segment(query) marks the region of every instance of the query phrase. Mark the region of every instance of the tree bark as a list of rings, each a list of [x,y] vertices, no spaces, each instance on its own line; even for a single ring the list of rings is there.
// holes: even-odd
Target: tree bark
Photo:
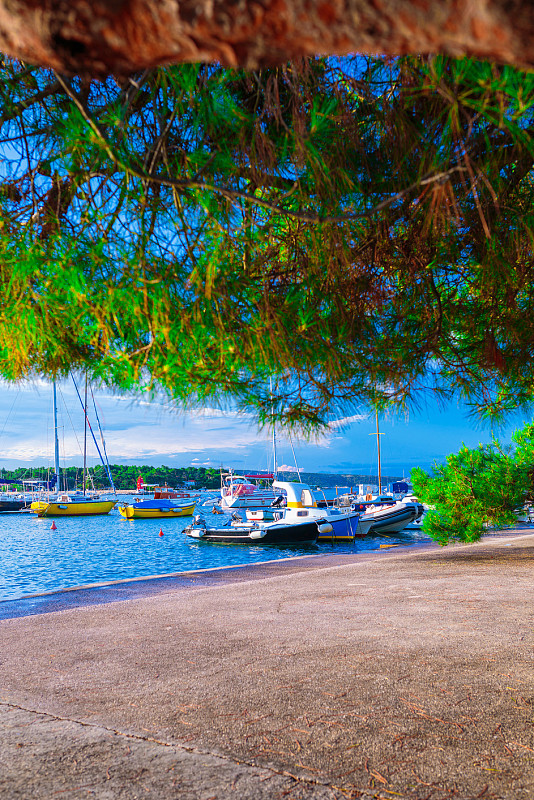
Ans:
[[[356,53],[398,55],[407,53],[465,55],[528,67],[534,66],[534,6],[530,0],[349,0],[159,0],[0,0],[0,49],[10,56],[59,71],[97,77],[112,73],[122,75],[154,66],[180,62],[217,61],[224,65],[251,68],[274,65],[300,56]]]

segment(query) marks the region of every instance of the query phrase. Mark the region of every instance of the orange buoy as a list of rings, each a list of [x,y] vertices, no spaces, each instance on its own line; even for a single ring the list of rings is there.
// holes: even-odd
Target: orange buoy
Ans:
[[[53,530],[57,530],[57,525],[56,527],[55,521],[53,521],[50,529]]]
[[[161,538],[164,535],[163,532],[162,528],[160,528],[159,535]]]

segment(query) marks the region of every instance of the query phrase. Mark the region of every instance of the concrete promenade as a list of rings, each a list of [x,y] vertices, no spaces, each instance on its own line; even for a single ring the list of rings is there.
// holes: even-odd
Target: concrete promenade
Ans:
[[[68,798],[179,800],[351,798],[416,798],[422,800],[489,798],[534,799],[534,529],[524,529],[488,536],[480,545],[386,549],[353,555],[320,556],[216,572],[56,594],[0,606],[0,796],[2,800]]]

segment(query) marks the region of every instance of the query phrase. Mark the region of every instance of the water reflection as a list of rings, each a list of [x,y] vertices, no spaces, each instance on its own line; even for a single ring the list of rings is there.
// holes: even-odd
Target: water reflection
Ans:
[[[350,543],[274,546],[237,546],[194,541],[183,535],[183,528],[191,521],[188,517],[154,520],[124,520],[115,509],[109,515],[83,518],[56,518],[56,530],[51,530],[52,520],[29,514],[0,514],[0,600],[20,598],[25,595],[86,584],[162,574],[245,564],[312,554],[345,553],[379,549],[381,543],[409,545],[426,540],[419,528],[386,537],[366,537]],[[224,517],[213,515],[205,508],[201,510],[209,524],[221,524]],[[164,535],[159,537],[160,528]]]

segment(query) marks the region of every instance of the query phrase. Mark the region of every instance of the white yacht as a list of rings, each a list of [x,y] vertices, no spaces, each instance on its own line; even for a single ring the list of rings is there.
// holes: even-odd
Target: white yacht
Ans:
[[[276,510],[271,508],[269,512],[260,510],[247,512],[247,519],[251,520],[258,519],[266,513],[273,513],[288,522],[301,522],[307,519],[313,519],[325,521],[331,525],[331,532],[325,528],[319,531],[318,541],[351,541],[356,537],[365,536],[371,528],[371,522],[362,522],[360,513],[353,510],[349,506],[345,508],[319,507],[312,491],[308,485],[304,483],[274,481],[272,485],[274,489],[279,491],[279,497],[285,497],[285,505]]]
[[[382,500],[378,503],[370,503],[361,515],[360,520],[370,523],[370,529],[372,533],[397,533],[403,530],[409,525],[420,520],[424,512],[423,506],[418,502],[413,502],[405,499],[401,501],[391,498],[390,502]],[[360,507],[358,503],[354,505]]]
[[[277,498],[270,482],[274,479],[274,474],[251,474],[237,475],[231,472],[221,474],[220,505],[222,509],[227,510],[263,508],[270,507]]]

